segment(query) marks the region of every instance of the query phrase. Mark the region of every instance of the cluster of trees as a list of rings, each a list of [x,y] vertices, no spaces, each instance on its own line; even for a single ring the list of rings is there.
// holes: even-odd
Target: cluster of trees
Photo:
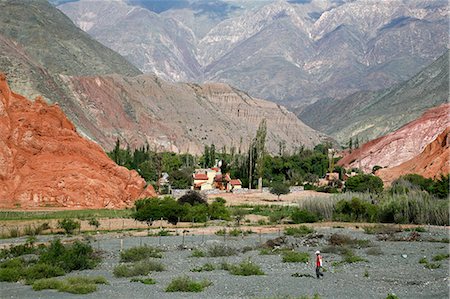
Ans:
[[[167,171],[172,188],[181,189],[189,188],[192,184],[192,174],[195,168],[206,168],[215,166],[216,161],[221,161],[221,173],[230,173],[231,177],[240,179],[244,187],[270,187],[275,182],[284,182],[289,185],[302,185],[304,181],[315,182],[327,172],[329,163],[328,149],[332,147],[330,143],[317,145],[314,149],[308,149],[302,146],[289,155],[283,150],[280,144],[280,155],[271,155],[267,153],[265,146],[267,131],[266,121],[264,119],[260,124],[255,136],[246,151],[232,147],[228,149],[224,146],[220,150],[216,149],[215,145],[205,146],[203,154],[199,156],[194,156],[190,154],[179,154],[168,152],[159,152],[155,149],[151,149],[148,144],[132,151],[127,145],[126,149],[121,148],[120,140],[116,141],[115,149],[107,154],[119,165],[136,170],[147,182],[156,186],[160,174]],[[335,167],[335,170],[341,171],[340,167]]]

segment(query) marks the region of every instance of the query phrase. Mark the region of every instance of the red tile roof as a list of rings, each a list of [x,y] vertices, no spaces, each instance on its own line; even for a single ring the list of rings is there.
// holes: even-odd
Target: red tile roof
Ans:
[[[239,180],[241,179],[233,179],[228,182],[232,185],[242,185],[241,181]]]
[[[194,179],[195,180],[208,180],[208,176],[206,174],[198,173],[196,175],[195,173],[193,177]]]
[[[211,168],[211,169],[217,172],[221,171],[220,170],[220,168],[216,167],[215,167]]]

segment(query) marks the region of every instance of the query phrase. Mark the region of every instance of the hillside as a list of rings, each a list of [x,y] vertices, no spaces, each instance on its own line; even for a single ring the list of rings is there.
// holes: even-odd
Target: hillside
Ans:
[[[135,171],[130,171],[115,164],[98,145],[81,137],[72,124],[57,105],[49,105],[39,98],[32,102],[22,96],[11,91],[7,83],[4,74],[0,74],[0,207],[5,208],[19,207],[23,208],[38,207],[104,208],[123,208],[132,205],[135,200],[142,196],[151,196],[156,194],[151,186],[145,189],[146,183]]]
[[[411,121],[417,118],[428,109],[449,101],[449,50],[445,54],[410,79],[393,87],[375,92],[360,92],[339,100],[321,100],[307,107],[299,116],[307,124],[334,137],[343,144],[347,144],[350,138],[356,138],[370,140],[394,131]]]
[[[399,177],[406,174],[418,174],[428,178],[440,178],[440,175],[446,175],[450,174],[450,147],[449,143],[450,133],[450,127],[447,127],[432,143],[428,144],[424,150],[417,156],[395,167],[378,170],[376,174],[381,178],[385,184],[390,184]]]
[[[106,148],[112,149],[117,135],[129,142],[131,146],[144,144],[146,142],[160,149],[182,152],[201,153],[206,145],[214,144],[218,148],[225,147],[244,151],[255,134],[258,126],[264,117],[267,121],[267,148],[272,153],[278,152],[280,143],[285,143],[288,151],[303,145],[310,148],[328,138],[305,125],[292,113],[283,107],[271,102],[253,98],[242,92],[225,84],[211,83],[201,85],[174,83],[164,81],[155,76],[145,75],[129,78],[114,75],[98,77],[67,77],[65,84],[71,92],[92,126],[102,129],[91,136]]]
[[[450,127],[450,104],[446,103],[434,108],[430,109],[417,119],[407,124],[394,132],[363,144],[361,147],[345,155],[337,164],[349,168],[360,168],[365,172],[371,172],[373,167],[377,165],[389,169],[410,160],[414,159],[422,153],[426,147],[436,139],[446,128]],[[448,163],[448,156],[447,161],[439,160],[433,161],[438,165],[435,165],[436,169],[441,169],[444,165],[438,163]],[[431,158],[426,161],[433,163]]]
[[[300,112],[307,104],[323,98],[341,98],[362,90],[378,90],[406,80],[444,53],[448,45],[448,2],[440,0],[424,1],[390,0],[381,2],[368,0],[348,1],[319,0],[293,1],[143,1],[139,0],[117,1],[82,0],[63,4],[57,7],[70,17],[76,25],[104,44],[120,53],[145,73],[152,72],[166,80],[203,82],[208,81],[225,82],[248,92],[253,96],[282,103]]]

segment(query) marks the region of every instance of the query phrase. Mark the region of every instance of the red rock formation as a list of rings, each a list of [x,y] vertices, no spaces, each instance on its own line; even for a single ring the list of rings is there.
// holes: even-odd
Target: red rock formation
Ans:
[[[23,208],[51,206],[78,208],[121,208],[132,205],[133,201],[140,197],[156,195],[152,187],[145,189],[146,182],[134,171],[130,171],[123,167],[118,166],[112,162],[98,145],[81,137],[72,124],[57,105],[49,105],[39,98],[32,102],[17,94],[11,92],[4,75],[0,73],[0,207],[7,208],[19,206]]]
[[[371,172],[373,166],[377,165],[388,168],[397,166],[417,156],[450,125],[450,104],[447,103],[431,109],[426,112],[419,118],[407,124],[398,130],[392,133],[366,143],[359,148],[355,150],[350,154],[347,153],[338,163],[339,166],[360,168],[366,172]]]
[[[450,174],[450,127],[447,127],[433,142],[426,146],[426,147],[422,153],[416,157],[401,164],[393,168],[381,169],[376,173],[383,181],[386,185],[390,185],[394,180],[403,175],[413,173],[421,175],[427,178],[434,178],[438,177],[442,174]]]

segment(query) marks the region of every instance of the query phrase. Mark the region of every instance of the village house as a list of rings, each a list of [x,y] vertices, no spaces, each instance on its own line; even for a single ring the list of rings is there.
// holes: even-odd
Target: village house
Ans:
[[[201,190],[199,191],[215,189],[230,191],[242,188],[242,182],[238,179],[231,179],[229,172],[224,175],[221,172],[220,168],[216,167],[205,169],[196,169],[193,175],[193,186],[190,188],[193,190]]]

